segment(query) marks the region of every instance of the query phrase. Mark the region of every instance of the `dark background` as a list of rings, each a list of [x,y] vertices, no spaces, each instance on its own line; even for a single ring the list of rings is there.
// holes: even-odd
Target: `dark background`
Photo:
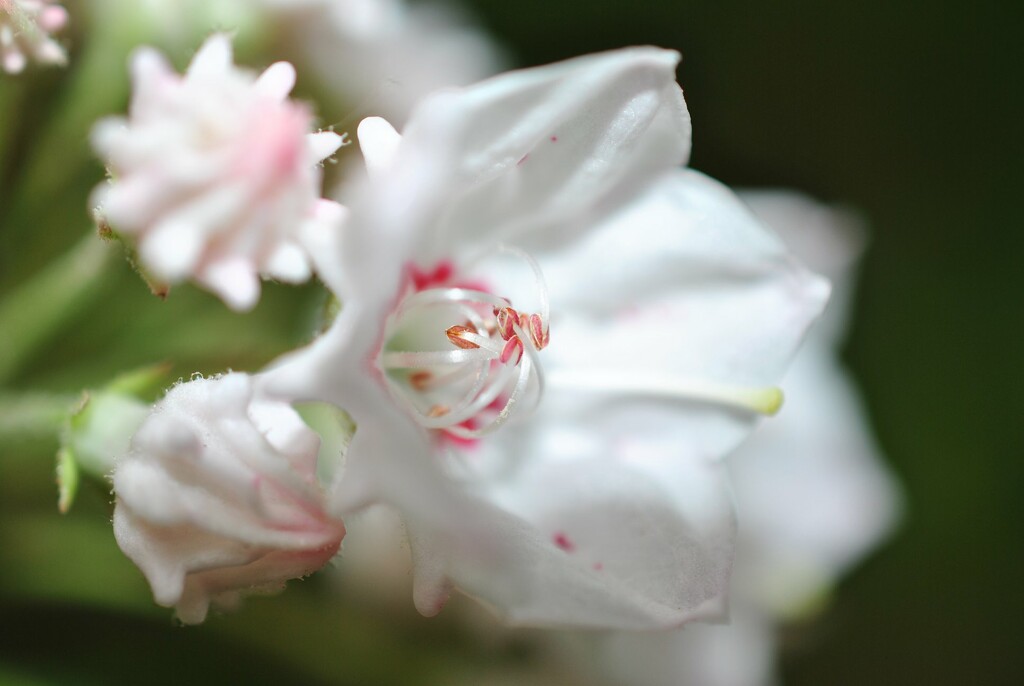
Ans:
[[[1012,2],[822,2],[475,0],[471,5],[520,65],[534,65],[597,50],[644,42],[678,49],[685,56],[679,74],[694,122],[693,166],[731,185],[791,187],[862,209],[872,226],[846,357],[863,388],[880,441],[906,489],[907,515],[897,535],[845,581],[823,618],[785,631],[784,676],[790,686],[833,684],[1014,684],[1020,680],[1024,567],[1024,401],[1024,284],[1022,100],[1021,4]],[[422,620],[404,603],[390,617],[313,579],[277,598],[251,601],[240,615],[215,618],[201,630],[172,627],[166,611],[152,607],[141,578],[115,547],[107,524],[109,493],[86,489],[74,511],[62,519],[52,511],[52,439],[36,438],[3,453],[0,475],[0,683],[128,683],[235,682],[462,683],[486,668],[512,675],[536,659],[529,634],[496,640],[446,619]],[[127,267],[117,263],[100,296],[74,316],[58,338],[42,346],[12,385],[66,391],[101,383],[120,368],[174,358],[176,377],[197,370],[252,369],[305,337],[311,325],[294,303],[316,303],[316,292],[270,287],[258,310],[247,318],[228,314],[208,295],[184,287],[159,308]],[[99,90],[97,112],[69,122],[60,109],[73,69],[14,86],[0,84],[0,102],[21,102],[23,116],[0,122],[19,141],[49,139],[49,161],[34,201],[19,203],[13,170],[33,167],[28,148],[8,155],[0,190],[0,296],[83,233],[87,190],[103,176],[98,163],[72,165],[61,157],[83,154],[87,123],[125,95]],[[122,54],[89,67],[109,72],[109,89],[125,89]],[[33,222],[44,204],[48,222]]]

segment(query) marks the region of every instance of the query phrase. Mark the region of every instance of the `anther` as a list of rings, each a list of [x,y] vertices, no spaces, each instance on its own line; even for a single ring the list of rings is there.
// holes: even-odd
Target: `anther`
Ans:
[[[492,293],[485,288],[448,285],[455,272],[447,262],[432,270],[410,269],[409,293],[401,300],[387,323],[384,337],[387,342],[378,362],[389,375],[389,387],[422,427],[466,439],[477,439],[498,429],[515,414],[530,410],[543,397],[545,382],[537,353],[548,345],[550,337],[547,324],[549,312],[546,287],[539,266],[530,256],[518,250],[502,247],[501,251],[520,257],[531,267],[538,290],[539,310],[534,315],[514,309],[510,300]],[[415,333],[435,320],[454,349],[406,349],[398,342],[422,340]],[[460,323],[443,328],[454,320]]]
[[[434,374],[426,370],[417,370],[410,373],[408,378],[411,386],[415,389],[419,391],[425,390],[430,383],[434,378]]]
[[[493,313],[495,317],[497,329],[503,339],[508,340],[515,336],[514,327],[520,325],[520,316],[518,312],[510,307],[495,307]]]
[[[463,349],[477,349],[481,346],[464,337],[465,334],[478,334],[477,330],[471,326],[461,325],[450,326],[445,332],[449,341],[457,347]]]
[[[523,345],[518,337],[513,336],[512,338],[508,339],[500,355],[499,359],[501,363],[506,364],[515,356],[515,364],[518,365],[522,358],[523,352]]]
[[[539,351],[545,348],[548,344],[550,340],[550,331],[545,325],[539,314],[530,314],[528,322],[528,330],[535,349]]]

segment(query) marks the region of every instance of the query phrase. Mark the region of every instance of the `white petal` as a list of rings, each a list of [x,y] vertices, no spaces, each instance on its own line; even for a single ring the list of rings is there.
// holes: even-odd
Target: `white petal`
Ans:
[[[774,659],[775,641],[770,623],[745,608],[733,613],[729,625],[692,624],[680,630],[664,632],[621,632],[573,637],[561,643],[571,643],[569,649],[582,673],[610,686],[767,686],[774,683]]]
[[[401,136],[385,119],[378,117],[371,117],[361,120],[357,130],[357,135],[369,174],[377,174],[387,171],[390,167],[394,159],[401,141]]]
[[[404,122],[412,106],[428,94],[441,88],[468,84],[498,72],[499,57],[493,40],[468,26],[461,10],[432,3],[409,3],[402,0],[349,0],[342,2],[325,2],[321,0],[263,0],[279,13],[280,23],[304,58],[302,62],[312,68],[319,83],[327,89],[326,95],[342,102],[355,102],[361,112],[383,115],[396,122]],[[341,65],[359,65],[353,69]]]
[[[309,152],[309,157],[312,164],[318,163],[330,156],[342,146],[343,141],[343,137],[335,133],[328,131],[320,131],[320,132],[308,134],[306,139]]]
[[[219,296],[232,309],[242,312],[252,309],[258,300],[261,289],[254,263],[242,257],[231,257],[212,262],[196,275],[197,280]]]
[[[682,170],[672,173],[639,200],[562,250],[542,254],[540,261],[557,311],[553,314],[551,344],[543,353],[551,384],[600,390],[602,379],[608,379],[608,394],[625,392],[613,381],[632,378],[637,387],[630,395],[642,400],[645,386],[675,383],[681,387],[705,382],[745,389],[763,388],[778,384],[806,329],[822,309],[829,290],[826,283],[793,261],[776,238],[766,231],[726,188],[694,171]],[[722,455],[748,433],[758,414],[687,401],[683,395],[676,405],[678,420],[688,426],[689,447],[700,455]]]
[[[689,117],[674,75],[679,54],[651,48],[634,48],[585,57],[537,69],[512,72],[459,91],[444,92],[427,99],[413,114],[404,133],[402,164],[419,165],[403,157],[424,154],[432,158],[437,168],[417,188],[445,207],[442,223],[430,229],[427,246],[435,250],[512,238],[520,232],[545,229],[596,207],[611,205],[667,167],[685,162],[689,149]]]
[[[158,278],[171,281],[179,280],[192,271],[201,258],[204,234],[201,226],[194,223],[174,221],[162,221],[140,244],[139,249],[143,260],[152,270]],[[112,217],[112,221],[117,221],[116,217]]]
[[[232,68],[232,47],[230,38],[225,34],[219,33],[211,36],[206,40],[194,56],[186,72],[189,78],[197,78],[204,79],[215,78]]]
[[[312,261],[316,273],[337,296],[342,297],[344,267],[342,265],[342,235],[349,213],[347,208],[333,201],[322,199],[315,205],[314,216],[300,226],[299,239],[305,252]]]
[[[278,100],[284,100],[294,87],[296,76],[295,68],[290,63],[282,61],[273,64],[264,71],[257,79],[255,83],[255,89],[261,95]]]
[[[154,101],[162,101],[161,92],[168,84],[179,79],[164,56],[153,48],[144,46],[133,51],[129,59],[129,66],[133,91],[129,110],[133,116],[145,116],[152,113]]]
[[[866,245],[866,228],[860,218],[853,213],[824,205],[798,193],[779,191],[744,191],[739,194],[740,198],[750,206],[756,216],[779,235],[788,248],[809,266],[833,282],[833,291],[828,308],[815,327],[816,333],[827,329],[827,336],[836,344],[844,337],[849,305],[854,289],[854,271],[856,263]]]
[[[578,459],[536,461],[479,503],[467,530],[486,524],[493,536],[485,545],[454,528],[434,534],[409,520],[417,578],[417,607],[437,611],[436,603],[450,582],[494,609],[507,621],[515,625],[650,628],[677,626],[685,621],[720,617],[731,561],[732,509],[720,466],[695,460],[677,460],[670,447],[630,446],[631,456],[619,455],[614,444]]]
[[[180,206],[163,216],[141,240],[139,248],[142,258],[158,277],[171,281],[181,280],[196,267],[206,248],[207,236],[217,230],[225,222],[230,221],[247,202],[245,188],[236,184],[217,187]]]
[[[899,516],[899,498],[894,479],[882,462],[859,402],[847,378],[824,344],[811,340],[795,362],[783,385],[789,397],[787,409],[774,421],[765,425],[734,458],[734,473],[750,556],[742,571],[743,580],[766,606],[779,613],[795,612],[834,583],[838,576],[893,530]]]
[[[281,243],[273,251],[265,263],[265,273],[271,277],[289,283],[301,283],[309,279],[311,272],[309,260],[304,251],[297,245],[293,243]]]

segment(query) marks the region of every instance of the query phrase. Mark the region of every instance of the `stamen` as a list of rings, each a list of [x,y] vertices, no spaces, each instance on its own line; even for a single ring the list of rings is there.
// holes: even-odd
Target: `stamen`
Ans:
[[[528,314],[515,309],[509,300],[483,290],[455,286],[423,287],[454,276],[452,269],[419,270],[411,268],[410,292],[399,304],[385,327],[385,340],[389,342],[381,353],[380,362],[394,396],[423,427],[465,439],[476,439],[499,428],[523,407],[526,397],[532,397],[535,405],[542,395],[544,382],[537,353],[549,343],[547,291],[539,266],[530,256],[514,248],[500,248],[527,261],[533,272],[540,302],[540,313]],[[395,341],[428,339],[435,334],[423,330],[424,323],[435,320],[454,350],[397,350],[392,347]]]
[[[447,329],[446,334],[448,338],[453,344],[462,349],[474,349],[482,347],[479,344],[472,341],[467,334],[477,335],[476,330],[463,325],[456,325]]]
[[[585,374],[576,372],[560,372],[552,376],[549,382],[557,387],[579,391],[610,392],[645,397],[657,397],[706,402],[725,406],[769,416],[776,414],[783,404],[783,392],[777,387],[743,387],[683,378],[673,378],[660,375],[631,372],[627,374],[608,370]]]

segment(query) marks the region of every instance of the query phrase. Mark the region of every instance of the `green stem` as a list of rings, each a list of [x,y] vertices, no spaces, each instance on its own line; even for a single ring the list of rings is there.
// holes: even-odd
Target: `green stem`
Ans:
[[[14,393],[0,393],[0,444],[49,439],[55,441],[80,397],[73,395],[38,392]]]
[[[0,301],[0,385],[6,384],[19,368],[61,325],[73,312],[79,309],[95,295],[109,264],[121,253],[115,246],[107,244],[93,235],[89,235],[64,255],[60,257]]]

